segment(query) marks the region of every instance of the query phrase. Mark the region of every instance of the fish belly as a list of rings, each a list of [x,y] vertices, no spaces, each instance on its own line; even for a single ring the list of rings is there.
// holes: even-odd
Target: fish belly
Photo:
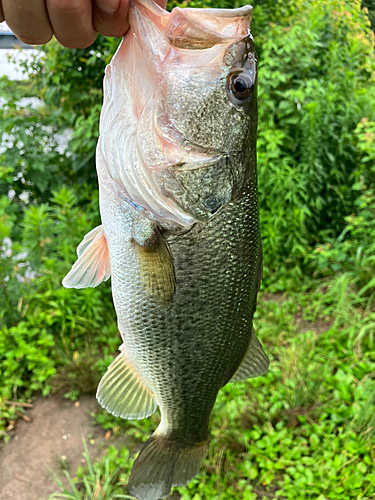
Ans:
[[[135,224],[139,223],[139,216],[133,208],[127,205],[117,207],[102,202],[102,219],[110,253],[113,298],[126,354],[137,369],[146,385],[154,394],[162,414],[161,428],[164,434],[187,444],[200,442],[208,439],[208,419],[219,389],[228,382],[238,368],[245,354],[252,332],[252,321],[259,281],[261,251],[256,187],[254,183],[238,200],[230,203],[205,224],[196,224],[188,233],[172,238],[168,242],[173,261],[175,276],[175,291],[170,301],[166,304],[149,295],[142,282],[135,246],[131,234]]]

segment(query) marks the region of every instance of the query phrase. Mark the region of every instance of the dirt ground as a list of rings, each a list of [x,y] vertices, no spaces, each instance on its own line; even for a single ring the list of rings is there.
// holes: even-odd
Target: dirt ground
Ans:
[[[81,397],[78,402],[74,403],[59,396],[44,398],[37,398],[33,400],[34,407],[26,412],[31,422],[20,420],[12,433],[10,441],[0,449],[0,500],[46,500],[51,493],[59,489],[50,472],[53,471],[62,477],[62,460],[69,472],[74,476],[77,467],[83,463],[82,450],[83,452],[82,437],[87,440],[91,457],[95,459],[102,454],[111,442],[105,439],[105,431],[99,426],[93,426],[90,412],[99,407],[94,397]]]

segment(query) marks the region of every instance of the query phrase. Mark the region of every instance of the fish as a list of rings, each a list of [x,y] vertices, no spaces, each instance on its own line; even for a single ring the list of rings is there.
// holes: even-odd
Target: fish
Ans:
[[[119,352],[99,383],[96,399],[108,412],[125,419],[141,419],[149,416],[159,407],[161,415],[160,423],[135,460],[128,485],[130,493],[141,500],[156,500],[168,496],[174,486],[185,485],[197,474],[208,451],[210,439],[210,416],[219,390],[226,384],[265,374],[270,362],[255,334],[252,321],[262,274],[262,253],[257,190],[256,155],[257,121],[257,60],[250,28],[252,6],[235,9],[175,8],[169,13],[151,0],[130,0],[130,28],[105,72],[102,110],[96,157],[100,210],[102,224],[88,233],[77,249],[78,259],[62,282],[65,287],[77,288],[94,287],[111,277],[112,294],[122,341]]]

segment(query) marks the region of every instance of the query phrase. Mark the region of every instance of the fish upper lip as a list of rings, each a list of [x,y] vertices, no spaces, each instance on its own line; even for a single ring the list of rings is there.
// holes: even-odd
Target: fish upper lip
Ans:
[[[213,15],[216,17],[223,17],[227,18],[236,17],[241,17],[252,16],[253,11],[253,7],[250,5],[246,5],[239,8],[233,9],[222,9],[210,8],[206,10],[205,14]],[[183,10],[196,10],[198,9],[190,8],[189,7]]]

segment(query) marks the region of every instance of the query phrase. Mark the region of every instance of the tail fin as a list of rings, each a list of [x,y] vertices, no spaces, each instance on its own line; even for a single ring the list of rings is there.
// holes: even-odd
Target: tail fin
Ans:
[[[147,442],[134,463],[129,482],[129,492],[140,500],[157,500],[168,496],[171,492],[172,486],[178,486],[187,484],[199,471],[202,461],[207,453],[208,449],[209,441],[205,441],[185,448],[174,441],[154,433]]]

